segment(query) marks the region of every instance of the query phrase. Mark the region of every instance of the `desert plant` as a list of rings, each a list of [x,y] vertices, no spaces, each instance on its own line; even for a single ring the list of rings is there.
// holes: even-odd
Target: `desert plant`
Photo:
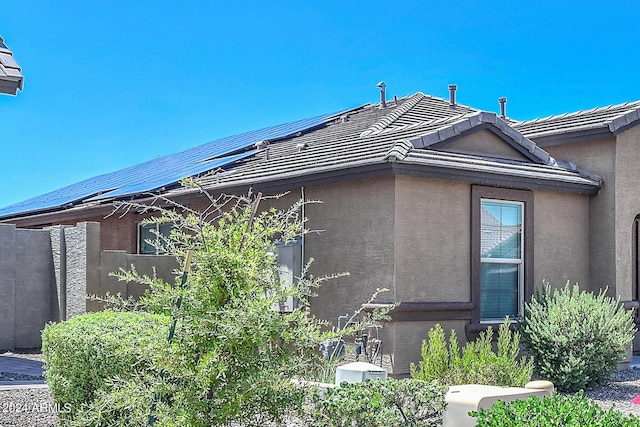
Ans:
[[[606,411],[581,393],[574,395],[565,395],[555,394],[550,397],[542,397],[532,396],[526,399],[507,402],[499,401],[489,408],[469,413],[477,419],[476,427],[553,427],[557,426],[570,427],[635,427],[640,425],[640,418],[632,415],[625,415],[613,408]]]
[[[323,332],[324,323],[308,314],[308,298],[322,281],[332,277],[302,278],[287,286],[279,280],[275,244],[287,244],[305,232],[300,214],[302,200],[286,210],[271,209],[259,213],[260,198],[222,196],[217,200],[207,194],[213,205],[199,213],[167,199],[161,200],[164,206],[131,204],[122,205],[124,210],[153,211],[158,215],[148,221],[169,222],[174,224],[170,237],[162,241],[163,248],[192,269],[185,282],[175,286],[154,277],[141,276],[133,269],[119,273],[120,279],[149,285],[150,290],[135,307],[172,318],[172,339],[149,343],[144,350],[153,363],[149,370],[131,378],[114,381],[108,392],[103,393],[77,419],[86,425],[102,425],[102,419],[115,419],[108,425],[137,425],[148,414],[148,423],[160,426],[205,426],[226,425],[235,422],[245,425],[281,424],[289,415],[296,415],[304,399],[304,392],[290,381],[294,376],[302,377],[322,364],[317,348],[324,339],[337,337],[335,332]],[[280,312],[273,308],[288,297],[294,297],[300,304],[291,312]],[[119,305],[120,309],[132,305],[125,301]]]
[[[63,419],[73,419],[82,408],[90,404],[100,393],[110,389],[109,381],[113,378],[128,378],[149,368],[151,363],[144,350],[151,342],[164,342],[168,320],[165,316],[139,312],[117,312],[105,311],[77,316],[65,322],[46,325],[42,335],[42,350],[46,361],[44,374],[49,388],[57,405],[70,409],[59,414]]]
[[[533,362],[530,357],[520,357],[520,337],[518,332],[511,331],[509,319],[507,317],[499,328],[496,351],[492,350],[493,330],[491,326],[475,340],[466,344],[461,351],[456,333],[452,330],[447,344],[443,328],[438,324],[428,332],[428,340],[424,340],[422,344],[422,359],[417,365],[411,364],[411,374],[413,378],[429,381],[436,380],[446,385],[469,384],[479,384],[505,386],[524,386],[531,379]]]
[[[616,369],[618,363],[624,359],[626,351],[636,332],[631,313],[626,311],[616,299],[606,296],[606,289],[600,291],[598,295],[580,290],[578,283],[572,286],[568,281],[564,288],[553,290],[548,282],[544,282],[530,302],[525,305],[525,314],[522,324],[523,341],[529,352],[534,358],[534,370],[537,376],[552,381],[559,390],[570,392],[597,387],[607,380]]]
[[[345,382],[338,388],[330,389],[325,392],[319,391],[313,396],[311,408],[306,415],[308,425],[323,427],[361,426],[382,427],[390,426],[433,427],[442,425],[443,414],[445,406],[444,394],[446,389],[438,384],[413,379],[399,380],[387,379],[386,382],[372,381],[351,384]]]

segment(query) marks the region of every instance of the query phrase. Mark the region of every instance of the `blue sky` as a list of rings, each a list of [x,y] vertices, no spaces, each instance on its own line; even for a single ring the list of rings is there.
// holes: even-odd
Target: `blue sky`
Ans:
[[[377,82],[385,80],[390,98],[420,92],[447,98],[447,84],[458,84],[458,102],[489,111],[499,111],[498,97],[507,96],[507,114],[514,119],[529,119],[640,99],[638,40],[637,24],[640,13],[638,2],[620,2],[407,1],[403,2],[291,1],[120,1],[82,0],[38,1],[23,0],[1,3],[0,32],[23,70],[26,87],[16,97],[0,96],[0,133],[2,144],[0,206],[5,206],[99,174],[106,173],[233,134],[378,101]]]

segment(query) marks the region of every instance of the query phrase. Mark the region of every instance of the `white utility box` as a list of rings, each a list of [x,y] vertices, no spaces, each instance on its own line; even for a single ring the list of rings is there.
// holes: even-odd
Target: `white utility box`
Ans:
[[[443,427],[474,427],[476,424],[476,419],[468,415],[469,412],[476,411],[481,408],[487,408],[498,401],[502,401],[507,402],[515,400],[524,400],[531,396],[537,396],[541,398],[545,396],[551,396],[551,391],[547,389],[536,389],[513,387],[505,387],[471,384],[463,385],[451,386],[445,396],[445,400],[447,404],[443,419]]]
[[[363,382],[369,380],[379,380],[383,382],[386,381],[387,375],[387,371],[384,369],[376,365],[364,362],[354,362],[337,367],[335,384],[338,388],[342,382],[354,383]]]

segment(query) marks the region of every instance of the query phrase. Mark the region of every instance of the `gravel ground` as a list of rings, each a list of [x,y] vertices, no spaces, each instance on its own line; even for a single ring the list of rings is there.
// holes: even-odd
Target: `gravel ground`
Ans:
[[[65,410],[65,408],[56,407],[53,403],[48,388],[21,388],[9,390],[0,390],[0,427],[43,427],[58,426],[57,412]],[[624,413],[640,415],[640,405],[635,405],[630,401],[635,397],[640,395],[640,369],[635,368],[618,372],[614,374],[611,380],[602,387],[584,394],[606,409],[614,405],[616,409]],[[22,357],[42,361],[42,355],[35,352],[6,354],[16,357]],[[7,373],[0,373],[0,381],[25,379],[23,375],[19,375]]]

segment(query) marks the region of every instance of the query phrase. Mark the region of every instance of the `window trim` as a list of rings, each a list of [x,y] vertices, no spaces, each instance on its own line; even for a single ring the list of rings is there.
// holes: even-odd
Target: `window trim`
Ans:
[[[521,243],[520,248],[520,256],[517,258],[503,258],[481,257],[480,261],[481,269],[483,264],[511,264],[518,265],[518,296],[524,295],[524,279],[526,248]],[[482,206],[482,202],[493,202],[505,205],[514,205],[520,207],[520,217],[519,219],[521,224],[520,239],[521,242],[526,242],[527,238],[525,231],[526,220],[525,215],[525,203],[520,201],[494,199],[492,198],[480,198],[480,206]],[[492,318],[484,319],[480,316],[480,322],[489,324],[503,321],[499,318]],[[524,309],[523,298],[518,298],[518,302],[517,312],[521,315]],[[480,241],[482,244],[482,228],[481,226]]]
[[[524,242],[522,246],[523,256],[523,280],[523,295],[518,304],[523,305],[524,301],[530,301],[534,288],[534,218],[534,193],[530,191],[472,185],[471,190],[472,194],[471,199],[471,275],[470,279],[471,301],[473,305],[471,324],[486,325],[502,323],[494,320],[481,321],[480,292],[481,270],[482,265],[481,252],[481,201],[489,199],[500,201],[523,203],[523,230],[522,234]]]

